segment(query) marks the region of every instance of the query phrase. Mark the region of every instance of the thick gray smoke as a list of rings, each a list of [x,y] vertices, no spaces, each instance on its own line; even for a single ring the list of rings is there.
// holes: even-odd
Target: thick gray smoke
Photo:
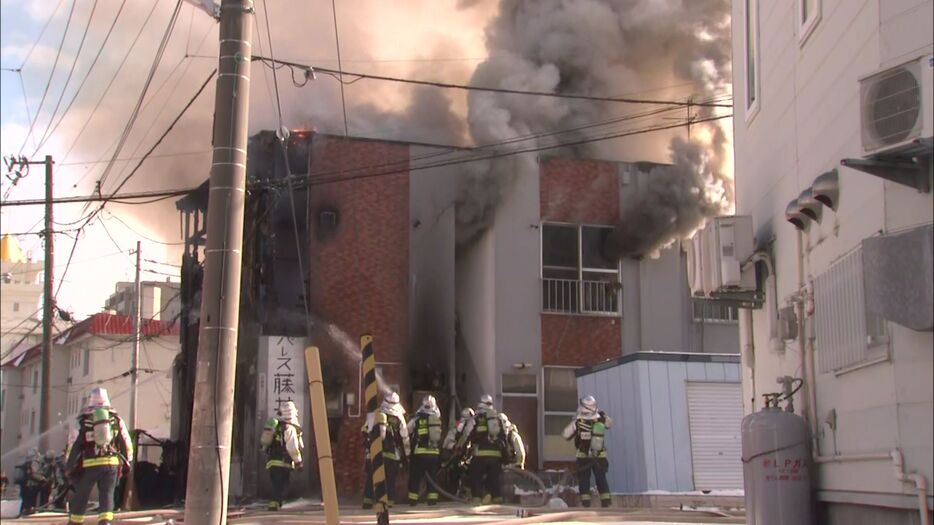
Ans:
[[[670,99],[692,95],[695,100],[706,100],[728,93],[730,80],[729,0],[564,0],[558,1],[502,0],[499,13],[487,28],[488,60],[479,65],[470,83],[478,86],[604,96],[620,96],[634,93],[636,97]],[[649,180],[645,198],[626,201],[617,240],[634,246],[614,246],[620,255],[643,254],[693,231],[707,217],[724,211],[732,200],[732,180],[726,170],[729,151],[725,134],[718,126],[705,126],[708,138],[701,146],[673,139],[686,134],[683,129],[588,144],[574,149],[573,154],[598,158],[663,161],[668,149],[673,167],[657,169]],[[558,137],[538,136],[520,147],[543,146],[672,122],[664,119],[686,118],[685,110],[673,110],[649,120],[634,120],[608,128],[592,124],[635,110],[619,104],[574,101],[560,98],[533,97],[473,91],[468,99],[470,132],[476,144],[491,144],[512,138],[562,130],[578,130]],[[484,229],[492,222],[497,205],[515,176],[516,162],[496,160],[464,180],[465,205],[458,208],[458,226],[473,232]],[[694,110],[695,119],[710,116],[711,110]],[[643,234],[628,233],[635,218]],[[477,2],[460,2],[464,8],[472,8]]]

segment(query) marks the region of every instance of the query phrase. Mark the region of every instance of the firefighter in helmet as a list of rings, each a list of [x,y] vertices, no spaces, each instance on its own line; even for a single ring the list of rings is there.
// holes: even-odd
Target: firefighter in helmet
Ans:
[[[266,467],[270,477],[272,498],[268,505],[268,510],[279,511],[284,501],[289,487],[291,472],[295,470],[301,470],[303,465],[302,451],[304,447],[301,427],[296,407],[293,401],[287,401],[277,412],[277,416],[267,420],[260,440],[267,456]]]
[[[366,484],[364,488],[364,495],[363,508],[367,509],[371,508],[374,502],[373,477],[372,467],[369,455],[370,435],[374,427],[378,427],[383,443],[383,458],[384,462],[386,495],[390,506],[394,504],[395,485],[396,475],[400,468],[400,464],[407,461],[407,455],[410,445],[407,429],[405,408],[400,404],[399,394],[391,391],[384,399],[374,418],[374,414],[368,414],[366,422],[363,427],[363,441],[366,452]]]
[[[503,460],[503,464],[507,466],[514,466],[520,469],[525,469],[526,451],[525,446],[517,427],[509,420],[506,414],[500,413],[499,415],[506,433],[506,450]]]
[[[480,504],[485,493],[489,494],[493,504],[503,503],[502,486],[503,461],[507,447],[507,435],[500,414],[494,409],[492,396],[485,394],[481,398],[473,418],[468,421],[456,448],[462,450],[469,445],[472,449],[472,457],[469,468],[472,503]]]
[[[441,415],[435,397],[427,394],[423,399],[420,407],[413,418],[408,422],[407,433],[414,437],[411,458],[408,487],[409,485],[408,500],[410,505],[414,506],[418,503],[421,483],[426,476],[430,476],[432,480],[437,480],[439,455],[442,437],[442,428]],[[436,505],[439,497],[437,490],[425,479],[428,491],[428,505]]]
[[[452,427],[448,431],[442,445],[442,455],[451,456],[462,435],[468,421],[474,417],[475,413],[472,408],[468,407],[462,410],[458,419]]]
[[[592,474],[595,480],[600,496],[602,507],[610,507],[611,496],[607,479],[608,463],[605,445],[605,431],[612,426],[612,419],[597,408],[596,401],[592,395],[580,399],[580,404],[576,414],[569,425],[565,428],[562,434],[565,439],[569,440],[573,439],[576,450],[576,463],[580,498],[583,506],[589,507],[591,503],[590,480]]]
[[[114,519],[114,500],[115,486],[124,467],[129,468],[129,463],[133,455],[133,443],[125,423],[112,408],[106,388],[97,387],[90,392],[87,406],[77,420],[78,434],[70,450],[67,463],[70,476],[74,482],[74,493],[71,499],[69,509],[69,524],[82,524],[92,488],[97,485],[99,495],[98,524],[111,524]]]

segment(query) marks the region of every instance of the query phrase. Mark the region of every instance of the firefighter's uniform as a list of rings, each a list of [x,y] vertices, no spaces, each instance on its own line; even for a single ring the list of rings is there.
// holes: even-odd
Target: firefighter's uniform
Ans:
[[[78,418],[78,435],[69,452],[68,464],[71,477],[77,478],[74,484],[75,491],[71,499],[69,509],[69,523],[79,524],[84,522],[89,497],[93,487],[97,486],[99,494],[98,524],[112,523],[114,519],[114,493],[118,478],[124,466],[128,467],[133,455],[133,444],[126,426],[122,419],[112,410],[106,389],[96,387],[90,394],[87,408]],[[104,409],[108,416],[108,420],[97,425],[109,425],[112,436],[111,442],[101,445],[95,439],[95,412]]]
[[[366,480],[364,492],[363,508],[371,508],[374,502],[373,477],[371,462],[369,457],[370,435],[374,425],[378,425],[383,442],[383,453],[386,494],[390,506],[394,505],[395,486],[396,476],[400,468],[400,464],[408,459],[406,455],[410,445],[407,429],[405,410],[399,402],[398,393],[392,392],[384,398],[374,420],[374,414],[368,414],[367,420],[362,429],[364,446],[366,451]]]
[[[573,439],[576,450],[576,461],[580,500],[583,506],[589,507],[591,502],[590,483],[591,473],[594,477],[601,501],[601,506],[608,507],[611,501],[611,495],[607,480],[608,464],[604,431],[612,426],[612,419],[597,408],[595,400],[591,395],[581,399],[577,413],[571,422],[564,430],[562,434],[565,439],[569,440]]]
[[[409,489],[408,496],[409,504],[413,506],[418,503],[421,484],[426,475],[437,482],[440,449],[442,432],[440,411],[434,396],[428,395],[423,399],[421,407],[407,425],[407,433],[414,437],[408,484]],[[439,497],[437,490],[426,480],[428,495],[428,505],[436,505]]]
[[[292,401],[288,401],[279,412],[274,420],[268,423],[263,432],[272,433],[267,439],[271,442],[265,447],[267,458],[266,467],[270,477],[272,499],[268,506],[269,510],[278,511],[285,500],[290,482],[290,478],[292,470],[300,470],[303,464],[302,451],[304,447],[301,427],[297,415],[297,409]]]
[[[480,504],[485,493],[490,495],[493,504],[503,503],[502,488],[502,477],[504,456],[507,449],[507,433],[500,415],[493,407],[492,396],[483,395],[474,416],[467,423],[457,447],[462,450],[468,443],[472,449],[472,457],[469,468],[472,503]]]

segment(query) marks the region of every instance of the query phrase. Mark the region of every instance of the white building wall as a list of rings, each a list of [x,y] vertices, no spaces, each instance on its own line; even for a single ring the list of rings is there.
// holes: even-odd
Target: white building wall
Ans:
[[[869,236],[932,221],[932,196],[839,165],[842,158],[861,158],[859,77],[932,51],[934,2],[913,0],[823,0],[821,20],[803,44],[798,40],[795,13],[798,2],[759,2],[760,80],[759,112],[746,113],[744,1],[734,2],[734,131],[737,213],[752,215],[758,248],[770,250],[774,258],[780,304],[797,288],[795,229],[783,219],[785,206],[823,172],[837,167],[840,179],[840,206],[836,214],[825,208],[822,223],[813,226],[804,239],[804,278],[816,277]],[[818,433],[821,454],[858,454],[899,448],[905,453],[906,469],[917,471],[930,480],[934,471],[934,423],[932,332],[915,332],[889,322],[891,360],[841,375],[819,373],[816,383],[818,421],[834,410],[837,418],[836,435],[822,422]],[[889,461],[823,463],[817,469],[817,493],[824,501],[840,501],[858,493],[904,496],[885,499],[887,505],[916,506],[912,487],[896,481]],[[776,391],[775,378],[783,374],[801,376],[801,356],[796,343],[788,343],[782,351],[769,350],[769,308],[753,312],[752,332],[754,376],[744,373],[744,395],[747,410],[761,408],[761,393]]]

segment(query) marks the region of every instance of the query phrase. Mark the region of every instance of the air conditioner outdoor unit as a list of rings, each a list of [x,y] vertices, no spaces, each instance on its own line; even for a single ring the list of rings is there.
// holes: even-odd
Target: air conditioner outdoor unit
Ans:
[[[861,133],[863,149],[867,155],[881,155],[901,153],[914,147],[916,139],[934,136],[934,83],[932,73],[934,69],[934,56],[928,55],[859,79],[860,87]]]
[[[742,264],[751,257],[754,251],[752,220],[750,216],[726,216],[711,219],[703,229],[698,231],[687,245],[687,273],[692,295],[702,297],[710,297],[718,295],[739,292],[751,292],[756,291],[755,272],[742,272]]]

